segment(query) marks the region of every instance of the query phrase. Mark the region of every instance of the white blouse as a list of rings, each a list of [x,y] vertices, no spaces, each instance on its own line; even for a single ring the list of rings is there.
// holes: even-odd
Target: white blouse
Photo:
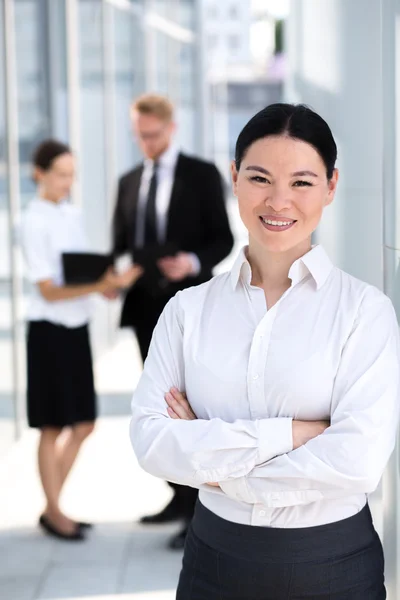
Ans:
[[[399,410],[399,334],[397,321],[391,301],[377,289],[334,267],[320,245],[292,264],[289,274],[292,285],[278,302],[268,311],[263,290],[251,285],[251,268],[242,249],[232,270],[202,285],[179,292],[167,305],[155,330],[144,370],[132,400],[131,440],[139,462],[145,470],[166,480],[200,488],[200,501],[210,510],[221,517],[238,523],[278,527],[308,527],[336,521],[356,514],[365,505],[367,494],[376,489],[395,443]],[[292,419],[309,420],[330,419],[331,425],[324,433],[296,450],[292,447]],[[194,421],[174,420],[168,417],[164,395],[173,386],[184,391],[198,419]],[[206,482],[220,482],[220,488],[208,486]]]
[[[71,328],[82,326],[88,322],[92,313],[92,301],[90,297],[86,296],[70,300],[62,300],[54,302],[47,302],[40,293],[36,283],[47,280],[52,280],[55,284],[60,286],[64,284],[62,261],[62,252],[84,252],[88,250],[88,246],[80,211],[66,201],[58,204],[42,199],[36,198],[31,201],[23,215],[20,228],[20,234],[22,249],[28,269],[28,273],[32,286],[27,317],[29,321],[37,321],[44,320]]]

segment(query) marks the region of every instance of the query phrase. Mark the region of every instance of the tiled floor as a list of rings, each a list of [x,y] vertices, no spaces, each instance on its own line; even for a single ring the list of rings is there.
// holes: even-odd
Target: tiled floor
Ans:
[[[180,525],[172,525],[146,528],[134,522],[140,514],[158,510],[168,499],[168,487],[139,470],[130,447],[128,436],[128,416],[102,418],[94,436],[88,441],[66,490],[63,504],[70,514],[83,519],[95,521],[96,527],[85,542],[74,544],[57,541],[44,536],[35,525],[42,505],[42,498],[36,475],[35,460],[36,436],[30,432],[14,450],[0,470],[0,600],[54,600],[59,599],[84,600],[172,600],[180,568],[181,553],[166,550],[166,542]]]

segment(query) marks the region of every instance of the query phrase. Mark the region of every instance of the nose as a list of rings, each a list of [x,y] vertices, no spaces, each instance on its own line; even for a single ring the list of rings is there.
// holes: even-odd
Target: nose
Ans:
[[[286,189],[279,189],[274,186],[274,188],[271,188],[268,195],[265,199],[265,203],[266,207],[270,207],[274,212],[278,213],[283,210],[291,207],[290,192]]]

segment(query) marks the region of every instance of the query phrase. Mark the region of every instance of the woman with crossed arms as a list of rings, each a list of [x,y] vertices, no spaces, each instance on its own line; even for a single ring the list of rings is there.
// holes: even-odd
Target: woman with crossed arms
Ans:
[[[252,118],[238,137],[231,177],[242,219],[249,233],[249,246],[241,250],[232,269],[203,285],[178,293],[166,307],[155,331],[147,361],[132,403],[131,439],[140,464],[153,475],[200,489],[199,500],[186,542],[177,600],[381,600],[385,598],[383,550],[371,518],[366,495],[376,489],[395,443],[399,404],[399,341],[397,320],[390,300],[379,290],[334,267],[321,245],[311,246],[311,236],[320,221],[324,208],[333,201],[338,181],[336,144],[325,120],[303,105],[278,104],[269,106]]]

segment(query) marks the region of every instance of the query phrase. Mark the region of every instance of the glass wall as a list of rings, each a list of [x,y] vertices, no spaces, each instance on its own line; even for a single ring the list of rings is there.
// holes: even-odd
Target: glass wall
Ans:
[[[6,79],[5,66],[5,34],[4,11],[4,0],[1,0],[0,21],[0,376],[0,454],[9,446],[15,436],[14,404],[13,391],[13,345],[11,287],[10,254],[10,238],[8,192],[8,181],[9,169],[7,153],[8,136],[7,131],[5,83]]]
[[[70,123],[68,105],[68,79],[67,70],[68,66],[67,55],[66,7],[65,0],[48,0],[48,12],[49,34],[48,40],[49,48],[49,102],[51,121],[51,134],[65,143],[69,141],[69,131]]]
[[[198,108],[197,104],[196,95],[195,77],[196,69],[196,51],[194,45],[185,43],[172,42],[174,46],[174,54],[176,62],[178,66],[176,74],[178,92],[175,100],[177,105],[177,115],[179,126],[180,137],[179,137],[182,147],[191,151],[201,152],[200,139],[196,136],[197,128],[196,112]]]
[[[115,108],[113,112],[115,154],[116,159],[115,168],[115,175],[119,176],[133,167],[132,166],[141,159],[139,150],[134,142],[130,120],[129,107],[133,99],[145,90],[145,54],[144,50],[145,38],[144,31],[139,19],[136,15],[113,8],[113,34],[115,39],[113,73]]]
[[[167,94],[175,104],[179,128],[179,142],[184,149],[195,152],[197,148],[195,129],[198,113],[195,83],[196,46],[193,32],[195,1],[185,0],[122,1],[118,0],[0,0],[0,457],[25,424],[25,318],[29,287],[24,278],[24,266],[14,229],[21,213],[35,193],[30,164],[33,149],[46,138],[53,137],[71,144],[78,160],[78,182],[71,201],[81,203],[92,250],[107,252],[110,246],[110,224],[118,178],[142,159],[132,133],[129,112],[131,101],[145,90]],[[115,308],[100,300],[92,331],[95,358],[107,349],[116,327]]]
[[[15,5],[15,44],[17,75],[19,146],[20,174],[20,200],[22,209],[34,193],[34,187],[31,177],[31,171],[30,162],[33,149],[42,140],[49,136],[51,132],[51,117],[49,83],[50,70],[49,65],[50,57],[48,39],[48,14],[45,0],[19,0]]]
[[[157,58],[156,64],[155,83],[156,90],[167,95],[173,102],[176,107],[178,127],[178,140],[183,149],[194,151],[198,150],[198,141],[195,134],[196,128],[195,114],[197,107],[195,88],[195,46],[178,38],[171,37],[162,31],[157,30],[154,35],[155,39],[154,53]]]
[[[195,21],[195,0],[152,0],[152,8],[156,14],[173,21],[186,29],[193,30]]]
[[[107,204],[105,126],[104,67],[103,40],[103,4],[97,0],[80,0],[79,5],[79,36],[78,41],[80,105],[80,123],[79,174],[81,202],[85,217],[86,226],[93,250],[105,251],[107,228]]]

